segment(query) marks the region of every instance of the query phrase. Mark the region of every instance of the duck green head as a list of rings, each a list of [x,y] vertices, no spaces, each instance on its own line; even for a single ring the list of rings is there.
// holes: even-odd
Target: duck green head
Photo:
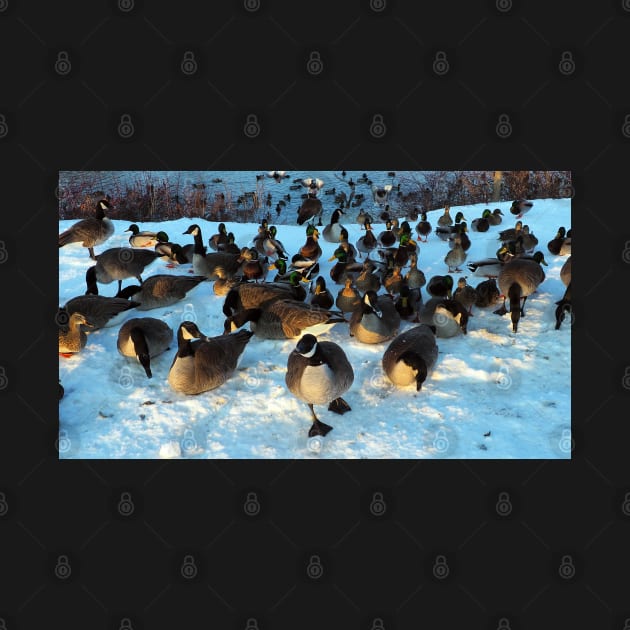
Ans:
[[[444,275],[444,282],[445,286],[449,289],[449,292],[452,288],[454,283],[452,276],[448,275]]]
[[[485,209],[482,214],[482,218],[484,218],[486,219],[491,216],[492,213],[491,213],[490,209]]]
[[[404,221],[400,226],[400,229],[403,234],[411,234],[411,227],[408,221]]]
[[[337,259],[338,263],[343,263],[347,262],[347,254],[344,248],[342,247],[338,247],[335,251],[329,260],[330,261]]]
[[[283,275],[285,274],[287,270],[286,262],[283,258],[278,258],[273,264],[273,265],[278,271],[279,275]]]
[[[295,271],[292,271],[289,277],[289,282],[292,286],[296,287],[299,286],[300,282],[301,281],[305,283],[309,283],[309,280],[305,279],[299,272]]]
[[[227,231],[226,227],[224,223],[220,223],[218,227],[218,230],[220,234],[224,234],[227,235]]]
[[[138,234],[140,230],[137,224],[131,224],[127,230],[124,231],[127,232],[131,232],[134,234]]]
[[[461,211],[459,211],[455,216],[455,223],[458,223],[463,220],[467,220],[466,219]]]
[[[169,238],[167,233],[163,231],[161,231],[157,233],[157,240],[162,243],[164,243],[168,242]]]
[[[543,252],[540,251],[536,251],[533,256],[533,260],[534,260],[538,263],[543,265],[548,266],[548,263],[545,261]]]
[[[310,236],[312,236],[316,230],[316,226],[312,223],[308,223],[306,229],[306,233],[307,237]]]

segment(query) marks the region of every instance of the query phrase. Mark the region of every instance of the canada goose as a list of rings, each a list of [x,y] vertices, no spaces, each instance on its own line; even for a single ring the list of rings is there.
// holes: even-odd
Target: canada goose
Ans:
[[[373,261],[368,258],[363,264],[362,272],[355,278],[354,283],[357,289],[363,293],[371,290],[377,293],[381,287],[381,281],[378,275],[374,273],[376,267]]]
[[[412,254],[410,257],[410,268],[408,272],[405,277],[410,289],[419,289],[423,287],[426,283],[426,278],[424,272],[417,267],[417,261],[418,259],[416,254]]]
[[[513,202],[510,208],[510,213],[514,215],[518,218],[520,218],[530,210],[533,206],[533,202],[526,200],[520,199]]]
[[[211,249],[215,251],[224,251],[225,247],[228,243],[228,236],[227,229],[224,223],[220,223],[218,227],[218,232],[209,238],[208,244]]]
[[[245,260],[240,268],[242,276],[247,280],[254,280],[257,282],[260,280],[265,280],[268,271],[269,263],[267,256],[260,257],[255,249],[250,249],[243,253]]]
[[[421,294],[419,289],[411,289],[405,281],[400,288],[399,294],[395,302],[395,307],[401,318],[401,319],[413,321],[417,319],[422,302]]]
[[[358,251],[361,252],[366,253],[368,257],[370,252],[374,250],[377,246],[378,242],[372,230],[371,222],[365,221],[364,226],[366,231],[365,235],[361,236],[357,241],[356,246]],[[358,255],[361,257],[361,254]]]
[[[353,281],[351,277],[346,277],[344,288],[339,290],[335,303],[338,309],[344,313],[349,313],[353,312],[355,307],[360,303],[361,297],[357,289],[352,286]]]
[[[555,316],[556,322],[555,329],[558,330],[559,329],[567,314],[570,316],[572,315],[571,292],[571,284],[570,281],[566,288],[565,293],[560,301],[556,302],[557,307],[555,311]]]
[[[545,274],[540,264],[547,265],[542,252],[536,251],[533,260],[524,259],[520,258],[512,261],[504,266],[498,278],[498,285],[503,297],[503,305],[494,312],[500,316],[508,312],[505,306],[506,296],[510,301],[510,310],[513,332],[517,333],[519,319],[524,316],[524,305],[528,296],[535,291],[540,284],[545,280]]]
[[[244,247],[239,255],[220,252],[205,254],[206,250],[204,246],[200,227],[196,224],[192,224],[183,234],[190,234],[194,236],[193,270],[196,275],[202,275],[211,280],[215,280],[218,278],[230,278],[238,275],[245,260],[244,255],[248,249]]]
[[[477,298],[475,302],[475,306],[480,307],[486,307],[494,305],[499,299],[500,293],[494,278],[492,278],[485,281],[480,282],[475,289],[477,294]]]
[[[180,324],[177,335],[178,349],[168,374],[168,382],[173,389],[181,393],[192,395],[201,393],[219,387],[231,377],[235,370],[242,354],[253,333],[245,330],[233,334],[217,336],[210,338],[202,334],[195,323],[190,321],[185,321]]]
[[[219,278],[213,282],[213,293],[218,296],[222,297],[227,295],[230,290],[235,286],[242,282],[236,278]]]
[[[341,230],[344,228],[339,222],[341,214],[344,214],[342,209],[338,208],[334,210],[331,216],[330,223],[323,228],[322,235],[327,242],[337,243],[340,239]]]
[[[485,209],[483,212],[481,217],[473,220],[471,223],[471,230],[478,232],[488,232],[490,225],[489,217],[491,216],[491,212],[489,209]]]
[[[337,260],[336,264],[330,269],[330,278],[337,284],[344,284],[346,277],[351,277],[353,278],[361,272],[363,268],[362,263],[356,262],[348,262],[346,250],[340,246],[335,251],[329,261]]]
[[[135,285],[127,286],[118,293],[117,297],[127,299],[131,298],[134,302],[139,303],[138,310],[144,311],[168,306],[186,298],[188,292],[195,288],[200,283],[206,280],[205,276],[172,275],[162,274],[157,274],[147,278],[141,286]]]
[[[369,344],[380,343],[397,335],[401,320],[400,316],[395,308],[393,300],[388,296],[383,295],[379,296],[373,291],[367,291],[363,297],[361,302],[354,310],[350,320],[350,335],[355,337],[358,341]]]
[[[348,237],[348,232],[346,228],[342,228],[340,232],[339,240],[340,246],[342,246],[346,252],[347,256],[349,262],[354,262],[357,255],[357,251],[355,247],[349,242]]]
[[[157,233],[150,231],[140,231],[138,224],[131,224],[125,232],[132,232],[132,234],[129,238],[129,242],[130,246],[135,248],[154,247],[158,241]]]
[[[463,212],[459,211],[455,214],[455,219],[454,224],[449,214],[449,219],[451,219],[451,223],[444,225],[439,224],[439,220],[435,231],[436,235],[443,241],[447,241],[451,236],[459,231],[461,226],[460,225],[462,221],[466,221]]]
[[[478,296],[475,288],[467,284],[467,280],[466,277],[460,277],[458,281],[458,285],[456,289],[453,293],[453,299],[463,305],[467,310],[469,316],[472,316],[472,306],[476,303]]]
[[[302,225],[315,217],[321,217],[323,206],[321,201],[315,197],[308,196],[297,210],[298,215],[297,222],[298,225]]]
[[[432,229],[430,222],[428,222],[426,213],[424,210],[421,215],[421,220],[416,226],[416,231],[421,238],[422,242],[427,242],[428,236],[431,233]]]
[[[326,286],[325,280],[322,276],[318,276],[316,280],[315,285],[311,285],[310,292],[311,296],[310,297],[309,304],[327,310],[332,308],[334,304],[334,299],[331,293]]]
[[[450,275],[442,276],[437,274],[430,279],[426,287],[427,292],[433,297],[446,297],[450,299],[452,295],[453,279]]]
[[[173,340],[173,330],[164,322],[155,318],[146,317],[142,318],[133,318],[126,321],[121,327],[118,334],[117,347],[120,354],[129,357],[136,357],[143,367],[148,378],[152,378],[150,359],[168,350]]]
[[[456,271],[460,271],[459,266],[465,262],[467,255],[462,246],[461,242],[461,238],[458,233],[454,238],[454,247],[446,255],[444,261],[447,264],[449,273]]]
[[[225,320],[223,332],[228,333],[240,328],[250,321],[250,329],[259,337],[269,339],[276,339],[295,338],[305,333],[320,334],[326,332],[337,323],[346,321],[341,313],[330,310],[326,310],[300,301],[288,299],[283,299],[267,303],[264,307],[252,308],[237,312]]]
[[[267,234],[263,240],[263,251],[264,255],[275,260],[276,258],[287,259],[288,257],[285,246],[276,238],[277,232],[276,226],[271,226],[268,231]]]
[[[495,226],[501,224],[502,220],[503,212],[499,209],[497,208],[493,210],[493,211],[487,218],[489,223],[491,226]]]
[[[82,313],[76,312],[70,316],[67,326],[60,326],[58,334],[59,349],[59,353],[63,356],[67,357],[82,350],[85,346],[87,341],[87,335],[81,326],[92,327],[91,323]]]
[[[276,282],[272,283],[261,283],[257,284],[247,283],[238,284],[229,290],[224,301],[222,309],[227,318],[238,312],[254,308],[263,308],[272,302],[283,299],[289,299],[299,301],[304,301],[307,295],[304,286],[297,281],[293,283]]]
[[[118,281],[118,292],[120,292],[123,279],[136,278],[142,285],[143,281],[141,275],[145,268],[161,256],[153,250],[139,249],[121,247],[123,248],[111,248],[96,256],[96,264],[87,269],[86,275],[87,293],[98,295],[97,283],[108,284],[116,280]]]
[[[97,330],[102,328],[119,324],[121,319],[125,317],[128,310],[139,306],[139,302],[131,301],[117,297],[108,297],[89,294],[70,299],[60,310],[65,312],[65,316],[69,317],[76,312],[83,314],[91,324],[92,330]]]
[[[102,198],[97,204],[95,216],[81,220],[74,224],[68,229],[59,235],[59,249],[70,243],[81,242],[83,247],[88,247],[90,259],[95,259],[94,247],[103,243],[113,235],[114,231],[114,226],[111,220],[105,215],[105,211],[111,208],[109,202]]]
[[[383,369],[394,385],[401,387],[414,384],[416,391],[420,391],[427,377],[431,372],[438,358],[438,349],[435,332],[429,325],[419,324],[398,335],[389,345],[384,354],[382,360]]]
[[[523,225],[522,221],[518,220],[516,223],[514,228],[510,228],[499,232],[497,239],[505,243],[510,241],[514,241],[521,233]]]
[[[550,253],[554,255],[560,255],[561,250],[564,243],[566,239],[566,230],[564,227],[560,227],[557,232],[556,236],[552,240],[548,242],[547,246]]]
[[[563,265],[560,271],[560,278],[564,285],[567,286],[571,283],[571,257],[570,255]]]
[[[437,225],[440,227],[447,227],[453,224],[453,220],[450,214],[450,206],[446,205],[444,209],[444,213],[438,218]]]
[[[300,339],[295,348],[288,357],[285,381],[290,392],[299,399],[306,402],[311,412],[313,423],[308,433],[309,437],[324,436],[334,428],[320,421],[314,412],[313,405],[328,404],[328,410],[341,414],[351,411],[351,407],[341,397],[351,386],[354,380],[354,375],[352,367],[341,347],[333,342],[319,341],[313,334],[306,334]]]
[[[464,306],[454,300],[443,298],[432,298],[421,307],[418,320],[422,323],[436,327],[436,336],[443,338],[449,338],[461,334],[467,334],[468,312]]]

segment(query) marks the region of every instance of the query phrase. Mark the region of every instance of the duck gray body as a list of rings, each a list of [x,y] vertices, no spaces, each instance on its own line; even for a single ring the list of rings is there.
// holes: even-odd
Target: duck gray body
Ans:
[[[397,386],[415,385],[418,392],[427,376],[432,370],[437,360],[438,354],[438,348],[434,331],[428,325],[420,324],[398,335],[389,345],[382,358],[382,366],[389,379]]]

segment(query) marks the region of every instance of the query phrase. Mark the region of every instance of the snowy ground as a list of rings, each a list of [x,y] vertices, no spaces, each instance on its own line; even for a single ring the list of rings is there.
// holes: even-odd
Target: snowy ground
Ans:
[[[492,314],[493,308],[474,308],[466,336],[438,340],[439,354],[437,366],[419,393],[414,388],[396,389],[381,370],[381,358],[388,344],[364,345],[349,336],[347,324],[337,324],[325,338],[342,345],[355,369],[354,384],[344,397],[353,410],[342,417],[316,406],[320,418],[335,428],[322,442],[308,443],[309,409],[289,393],[284,382],[287,358],[297,342],[250,339],[234,377],[218,389],[194,397],[174,393],[166,379],[177,347],[152,360],[153,379],[147,379],[139,363],[121,356],[116,350],[117,326],[92,333],[83,352],[69,359],[59,357],[59,373],[66,394],[60,403],[60,458],[342,458],[400,458],[525,459],[570,458],[571,392],[571,331],[568,321],[555,331],[554,304],[565,292],[558,274],[566,258],[549,254],[546,245],[560,226],[571,227],[571,200],[536,200],[524,220],[535,234],[550,266],[544,267],[547,277],[537,292],[527,300],[526,315],[513,335],[509,317]],[[175,331],[180,321],[192,318],[206,335],[220,334],[223,329],[222,297],[215,296],[210,282],[197,286],[185,300],[170,307],[148,311],[129,311],[128,318],[150,316],[165,320]],[[92,264],[86,249],[75,243],[59,250],[59,304],[85,292],[85,270]],[[494,255],[498,246],[497,231],[515,225],[507,201],[490,205],[505,212],[503,224],[484,234],[469,232],[472,242],[466,262]],[[449,245],[431,234],[427,244],[420,243],[419,265],[427,277],[448,272],[443,260]],[[187,244],[192,237],[181,235],[192,221],[184,220],[141,224],[141,229],[167,231],[172,241]],[[292,255],[305,242],[305,226],[282,226],[277,235]],[[329,279],[330,257],[336,246],[321,239],[323,253],[319,266],[334,296],[340,288]],[[96,248],[97,254],[110,247],[128,245],[127,221],[115,221],[116,233],[106,244]],[[226,223],[241,246],[250,244],[258,225]],[[168,270],[159,260],[146,270],[144,278],[157,273],[187,274],[188,266]],[[479,204],[450,209],[453,216],[461,209],[470,223],[487,206]],[[353,244],[362,234],[354,220],[357,208],[342,221],[348,229]],[[202,228],[204,242],[217,231],[217,223],[195,220]],[[115,295],[117,285],[98,285],[101,295]],[[325,224],[334,204],[325,197]],[[427,216],[434,227],[441,210]],[[60,233],[75,221],[59,221]],[[465,273],[473,287],[482,280]],[[413,325],[403,321],[401,332]],[[374,224],[377,235],[385,226]]]

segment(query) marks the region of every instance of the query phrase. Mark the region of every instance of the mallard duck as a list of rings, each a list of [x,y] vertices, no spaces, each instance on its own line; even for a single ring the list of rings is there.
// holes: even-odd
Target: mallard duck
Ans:
[[[349,262],[355,262],[357,251],[353,245],[348,241],[348,232],[346,228],[342,228],[339,239],[340,246],[342,246],[346,252]]]
[[[431,278],[426,286],[427,293],[433,297],[446,297],[450,299],[452,297],[453,279],[451,275],[440,276],[442,275],[436,275]]]
[[[228,236],[227,229],[224,223],[220,223],[218,227],[218,232],[209,238],[208,244],[211,249],[215,251],[224,251],[226,246],[228,243]]]
[[[410,268],[408,272],[405,277],[410,289],[419,289],[423,287],[426,283],[425,275],[417,266],[417,255],[413,253],[410,257]]]
[[[228,232],[228,241],[223,250],[226,253],[232,254],[236,254],[236,255],[240,254],[241,249],[235,242],[235,236],[232,232]],[[191,263],[192,261],[192,253],[191,255]]]
[[[453,224],[453,220],[450,214],[450,206],[446,205],[444,209],[444,213],[438,218],[437,225],[440,227],[447,227]]]
[[[322,253],[321,247],[318,242],[319,232],[315,226],[310,223],[306,231],[307,239],[304,245],[300,249],[296,256],[310,260],[315,262],[321,257]]]
[[[438,357],[438,349],[435,332],[429,325],[420,324],[400,334],[390,343],[383,356],[382,361],[383,370],[394,385],[401,387],[415,385],[416,391],[420,391],[422,386],[433,369]]]
[[[94,247],[103,243],[113,235],[114,231],[114,226],[111,220],[105,215],[105,211],[111,208],[110,202],[102,198],[97,204],[95,216],[79,221],[59,235],[59,249],[70,243],[80,242],[83,247],[87,247],[91,259],[95,259]]]
[[[506,296],[510,301],[510,310],[513,332],[517,333],[519,319],[524,316],[524,305],[528,296],[535,291],[540,284],[545,280],[545,274],[540,264],[547,265],[542,252],[537,251],[532,260],[520,258],[514,260],[504,266],[498,278],[498,285],[503,297],[503,305],[494,312],[500,315],[506,314],[507,310],[505,306]]]
[[[499,299],[500,293],[494,278],[493,278],[480,282],[475,289],[477,294],[477,298],[474,305],[482,308],[494,305]]]
[[[185,321],[180,324],[177,334],[178,349],[168,375],[168,382],[175,391],[185,394],[192,395],[215,389],[223,384],[233,375],[242,354],[253,333],[245,330],[232,334],[223,335],[210,338],[202,334],[195,323],[190,321]]]
[[[321,201],[315,197],[309,196],[303,202],[297,211],[298,215],[297,222],[298,225],[302,225],[307,221],[309,221],[315,217],[321,217],[323,206]]]
[[[440,298],[432,298],[420,309],[419,322],[436,327],[436,336],[443,338],[449,338],[461,334],[467,334],[468,313],[465,307],[460,303],[450,299]]]
[[[168,350],[173,341],[173,330],[164,322],[155,318],[146,317],[144,318],[133,318],[124,322],[119,331],[117,341],[117,348],[120,354],[129,357],[136,357],[144,369],[148,378],[153,378],[149,360]]]
[[[318,341],[317,337],[311,334],[305,334],[288,357],[285,380],[287,387],[292,394],[307,404],[311,412],[313,423],[308,433],[309,437],[324,436],[334,428],[320,421],[314,411],[313,405],[328,404],[328,409],[339,415],[351,411],[351,407],[341,397],[351,386],[354,380],[353,369],[341,347],[333,342],[325,341]]]
[[[158,241],[157,233],[152,231],[140,231],[138,224],[131,224],[125,232],[132,232],[132,235],[128,239],[131,247],[135,248],[154,247]]]
[[[243,277],[245,279],[249,281],[253,280],[257,282],[260,280],[265,280],[268,271],[269,263],[268,258],[265,256],[261,257],[256,250],[251,248],[243,253],[244,261],[240,268],[240,273]]]
[[[495,226],[501,224],[502,220],[503,212],[499,209],[497,208],[493,210],[493,211],[487,218],[489,223],[491,226]]]
[[[341,214],[344,214],[342,208],[336,208],[331,216],[330,223],[323,228],[322,235],[327,242],[337,243],[340,239],[341,231],[343,227],[339,222]]]
[[[108,284],[116,280],[118,281],[118,292],[120,292],[123,279],[136,278],[142,285],[143,281],[141,275],[145,268],[161,256],[153,250],[124,248],[111,248],[96,256],[96,264],[87,269],[86,275],[87,293],[98,295],[97,283]]]
[[[356,288],[360,291],[364,293],[371,290],[377,293],[381,286],[381,280],[374,272],[376,268],[374,262],[368,258],[363,264],[363,267],[361,271],[354,281]]]
[[[77,312],[82,314],[87,318],[91,325],[91,330],[97,330],[105,327],[114,326],[120,323],[130,309],[140,306],[139,302],[129,300],[117,297],[108,297],[89,294],[70,299],[64,306],[60,308],[60,314],[62,310],[65,315],[61,315],[62,319],[69,318],[73,313]]]
[[[459,266],[465,262],[467,255],[462,246],[461,241],[461,237],[458,233],[454,238],[454,247],[445,255],[444,261],[448,267],[448,273],[460,271]]]
[[[496,257],[483,259],[473,262],[467,264],[468,269],[471,271],[472,275],[479,277],[496,278],[498,277],[503,267],[503,265],[513,259],[514,255],[510,251],[508,246],[502,245],[497,251]]]
[[[393,247],[396,243],[397,240],[396,235],[392,229],[392,222],[388,220],[386,223],[386,229],[379,234],[377,238],[378,243],[381,247],[388,248]]]
[[[453,224],[452,219],[450,224],[446,225],[438,225],[435,231],[436,235],[442,240],[445,241],[449,239],[453,234],[457,233],[460,227],[461,222],[466,220],[463,213],[459,210],[455,216],[455,221]]]
[[[469,316],[472,316],[472,306],[476,303],[478,296],[475,288],[467,284],[467,280],[466,277],[460,277],[458,281],[458,285],[453,294],[453,299],[463,305],[467,310]]]
[[[394,266],[392,273],[390,275],[386,276],[383,283],[385,288],[390,295],[398,294],[402,286],[405,281],[401,274],[401,268],[398,266]]]
[[[378,243],[377,239],[374,234],[372,228],[371,223],[366,221],[364,225],[366,231],[365,235],[361,236],[357,241],[356,246],[358,251],[364,253],[369,257],[369,253],[377,247]],[[358,255],[361,257],[361,254]]]
[[[288,257],[285,246],[276,238],[277,234],[277,230],[276,226],[271,226],[268,231],[267,235],[263,240],[263,249],[264,255],[273,260],[280,258],[286,260]]]
[[[567,286],[571,283],[571,257],[570,255],[563,265],[560,271],[560,278],[564,285]]]
[[[511,241],[515,241],[522,231],[523,223],[519,219],[516,223],[514,228],[510,228],[499,232],[497,239],[505,243]]]
[[[471,241],[467,234],[468,229],[465,220],[460,223],[456,223],[452,228],[452,232],[449,238],[449,246],[452,250],[455,244],[455,237],[458,236],[459,237],[462,249],[466,252],[470,249]]]
[[[561,253],[566,240],[567,240],[566,231],[565,227],[560,227],[556,235],[552,240],[548,242],[547,246],[550,253],[554,255],[566,255],[570,254],[570,238],[569,241],[569,249],[568,253],[565,246],[564,254]]]
[[[327,289],[324,277],[318,276],[315,282],[315,284],[310,286],[310,298],[309,303],[314,306],[327,310],[332,308],[335,301],[331,292]]]
[[[522,244],[524,252],[531,252],[535,249],[538,244],[538,240],[536,236],[531,232],[528,225],[524,225],[522,229],[522,233],[520,236],[522,240]]]
[[[405,281],[400,288],[398,297],[396,298],[395,307],[401,318],[405,320],[412,321],[417,319],[422,302],[421,294],[419,289],[411,289]]]
[[[344,284],[346,277],[351,277],[353,278],[361,272],[363,268],[362,263],[356,262],[348,262],[346,251],[341,245],[335,251],[329,261],[337,260],[336,264],[330,269],[330,278],[337,284]]]
[[[571,317],[572,313],[571,294],[571,284],[569,281],[564,294],[561,300],[556,303],[555,317],[556,321],[555,329],[558,330],[565,319],[567,314]]]
[[[256,236],[253,237],[252,244],[253,246],[258,252],[262,254],[264,253],[264,249],[263,245],[264,239],[268,237],[269,232],[269,228],[267,219],[263,219],[261,223],[258,227]]]
[[[318,264],[298,270],[292,267],[287,270],[287,262],[283,259],[277,259],[268,266],[268,271],[277,270],[278,272],[273,279],[273,283],[289,283],[298,286],[300,282],[307,284],[309,283],[312,276],[317,274],[319,268]]]
[[[163,274],[157,274],[147,278],[141,286],[135,285],[127,286],[118,293],[117,298],[130,299],[139,304],[138,310],[143,311],[169,306],[186,298],[188,293],[202,282],[206,280],[206,276],[171,275]]]
[[[347,321],[343,318],[343,313],[310,305],[300,301],[288,299],[282,299],[270,302],[261,307],[248,309],[237,312],[225,320],[224,329],[226,333],[239,329],[248,322],[252,331],[259,337],[267,339],[279,339],[294,338],[306,333],[319,334],[325,333],[335,324]]]
[[[520,199],[513,202],[510,208],[510,213],[514,215],[518,218],[520,218],[530,210],[533,206],[533,202],[524,199]]]
[[[420,222],[416,226],[416,231],[418,235],[423,242],[427,242],[428,236],[432,232],[432,227],[430,223],[427,219],[427,215],[424,211],[420,214],[421,218]]]
[[[211,280],[215,280],[219,278],[231,278],[240,274],[242,266],[246,259],[248,248],[242,248],[241,253],[238,255],[219,252],[207,254],[203,242],[201,230],[197,224],[193,224],[182,234],[188,234],[194,236],[193,267],[194,274],[204,276]]]
[[[350,321],[350,335],[355,337],[359,342],[370,344],[380,343],[392,338],[398,333],[401,321],[400,317],[391,298],[385,295],[378,296],[374,291],[367,291],[359,304],[353,312]]]
[[[473,220],[471,223],[471,227],[472,231],[479,232],[486,232],[489,230],[490,224],[489,218],[492,214],[490,209],[485,209],[483,212],[481,217]]]
[[[291,282],[281,282],[245,283],[237,284],[228,291],[222,309],[224,314],[229,317],[240,311],[255,308],[264,307],[271,302],[282,299],[288,299],[302,301],[306,299],[307,294],[303,284],[293,277]]]
[[[85,347],[87,340],[87,335],[82,326],[92,328],[91,322],[81,313],[75,311],[70,317],[66,326],[60,326],[58,333],[59,353],[63,356],[67,357],[79,352]]]
[[[403,233],[400,237],[398,247],[393,251],[392,262],[395,265],[403,267],[407,264],[411,255],[417,255],[418,250],[417,243],[412,239],[410,233]]]
[[[344,288],[339,290],[335,303],[338,309],[344,313],[351,313],[354,309],[361,301],[361,297],[357,289],[352,286],[353,282],[352,277],[346,277]]]

